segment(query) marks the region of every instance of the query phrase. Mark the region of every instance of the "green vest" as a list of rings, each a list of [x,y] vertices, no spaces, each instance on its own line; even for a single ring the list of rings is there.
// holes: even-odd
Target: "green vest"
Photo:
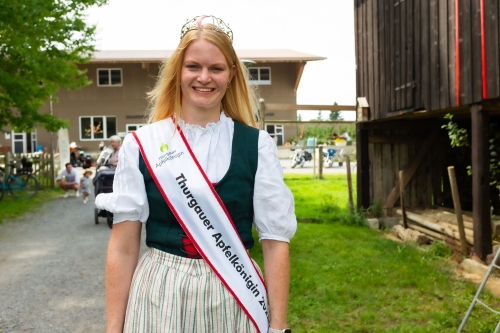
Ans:
[[[252,233],[252,226],[254,214],[253,205],[254,183],[258,160],[258,142],[259,130],[234,121],[234,132],[232,144],[232,154],[229,168],[226,174],[215,186],[216,191],[225,205],[234,223],[243,243],[246,248],[252,248],[254,244]],[[182,251],[184,247],[182,243],[183,230],[160,193],[145,164],[141,154],[139,160],[139,169],[143,175],[147,195],[150,209],[150,213],[146,225],[146,245],[178,256],[187,257],[186,253]]]

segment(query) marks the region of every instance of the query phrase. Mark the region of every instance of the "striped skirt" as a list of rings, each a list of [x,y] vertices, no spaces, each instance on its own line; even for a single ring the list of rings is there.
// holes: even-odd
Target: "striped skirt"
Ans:
[[[135,272],[130,290],[123,333],[236,333],[257,333],[256,329],[229,292],[203,259],[189,259],[170,254],[156,249],[150,248],[140,260]]]

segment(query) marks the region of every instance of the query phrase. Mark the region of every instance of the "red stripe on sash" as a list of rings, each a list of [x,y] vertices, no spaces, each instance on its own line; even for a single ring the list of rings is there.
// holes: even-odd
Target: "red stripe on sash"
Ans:
[[[232,219],[224,204],[210,181],[201,167],[190,146],[181,129],[178,124],[177,129],[184,143],[193,159],[201,174],[207,183],[213,194],[219,203],[221,207],[225,213],[240,241],[243,247],[245,247],[238,232]],[[263,279],[259,274],[259,278],[266,293],[267,293],[267,289]],[[258,272],[257,268],[252,260],[251,261],[256,271]]]

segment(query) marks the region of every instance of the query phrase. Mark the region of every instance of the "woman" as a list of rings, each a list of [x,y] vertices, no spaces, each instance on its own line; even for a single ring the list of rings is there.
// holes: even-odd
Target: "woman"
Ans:
[[[115,135],[109,138],[110,142],[110,145],[113,151],[112,152],[109,158],[106,163],[107,164],[108,164],[110,168],[114,169],[117,167],[118,161],[118,157],[121,144],[121,139],[119,136]]]
[[[121,149],[112,194],[99,195],[96,200],[98,207],[114,212],[114,223],[108,249],[106,276],[107,332],[290,332],[286,324],[289,278],[289,242],[296,229],[292,195],[284,184],[274,141],[266,132],[255,129],[255,99],[247,83],[248,73],[237,57],[232,45],[232,31],[218,18],[202,16],[189,21],[182,29],[180,45],[163,66],[156,86],[150,94],[152,105],[150,124],[127,136]],[[263,250],[267,292],[263,287],[259,270],[250,259],[246,250],[253,246],[252,221],[258,231]],[[146,244],[151,249],[138,261],[141,225],[146,222]],[[212,24],[203,23],[211,19]]]

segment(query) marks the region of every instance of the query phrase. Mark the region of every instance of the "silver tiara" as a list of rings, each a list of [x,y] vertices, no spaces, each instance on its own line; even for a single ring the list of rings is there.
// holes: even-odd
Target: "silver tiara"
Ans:
[[[207,18],[211,18],[212,20],[211,25],[212,23],[212,31],[215,31],[223,33],[229,38],[232,43],[233,41],[233,33],[229,26],[223,20],[216,17],[212,15],[203,15],[201,16],[197,16],[192,19],[187,21],[183,26],[181,32],[180,38],[182,39],[186,33],[192,30],[203,30],[203,26],[202,21]]]

